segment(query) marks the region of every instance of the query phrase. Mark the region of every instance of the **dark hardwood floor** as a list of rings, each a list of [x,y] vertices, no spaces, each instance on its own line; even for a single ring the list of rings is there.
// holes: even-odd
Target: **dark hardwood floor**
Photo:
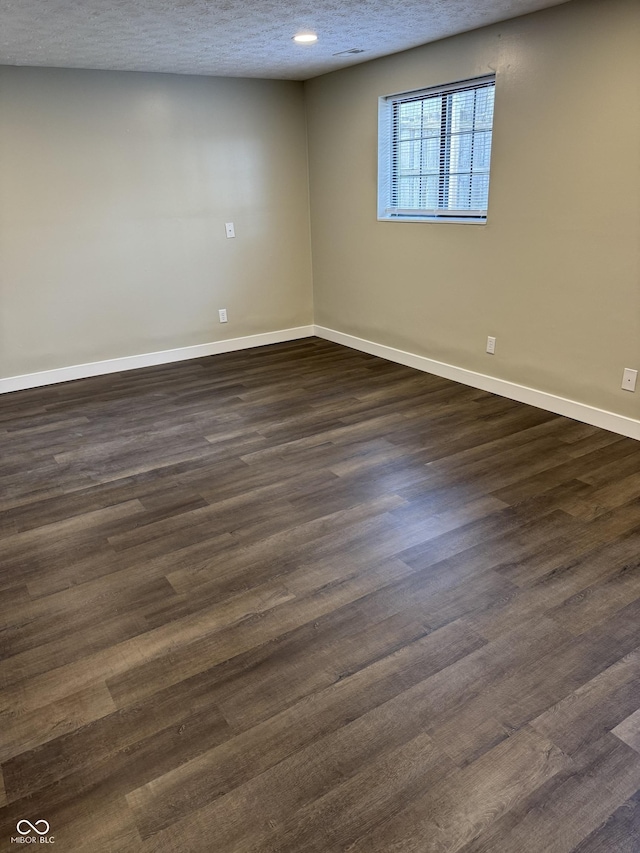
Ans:
[[[168,853],[441,853],[639,853],[640,842],[640,443],[317,339],[307,340],[15,393],[0,398],[0,807],[0,850],[18,850],[16,823],[46,821],[57,851]]]

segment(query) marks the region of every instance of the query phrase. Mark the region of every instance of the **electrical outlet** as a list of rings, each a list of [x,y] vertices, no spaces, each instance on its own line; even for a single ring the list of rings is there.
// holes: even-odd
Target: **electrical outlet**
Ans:
[[[225,232],[227,238],[235,238],[235,230],[233,222],[226,222],[225,225]]]
[[[227,311],[226,307],[222,309],[219,309],[219,321],[220,323],[224,323],[228,322]]]
[[[495,354],[496,341],[496,337],[492,336],[488,336],[487,339],[486,352],[489,354]]]
[[[623,377],[621,386],[623,390],[634,392],[636,388],[636,384],[638,373],[636,369],[625,368],[623,372]]]

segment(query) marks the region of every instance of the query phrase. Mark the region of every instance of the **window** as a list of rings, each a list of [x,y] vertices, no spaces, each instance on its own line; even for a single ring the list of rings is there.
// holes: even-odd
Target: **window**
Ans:
[[[495,83],[495,75],[442,87],[383,97],[379,102],[379,153],[378,218],[388,220],[466,221],[484,223],[487,217]]]

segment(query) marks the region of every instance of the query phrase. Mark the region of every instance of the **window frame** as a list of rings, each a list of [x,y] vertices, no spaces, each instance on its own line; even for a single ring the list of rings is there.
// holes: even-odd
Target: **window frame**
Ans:
[[[438,97],[442,100],[438,180],[438,199],[449,191],[445,189],[446,175],[450,176],[452,131],[446,132],[445,128],[450,126],[450,117],[446,115],[447,96],[456,92],[474,91],[490,87],[495,91],[496,75],[490,74],[448,84],[418,89],[382,96],[378,100],[378,168],[377,217],[379,221],[447,222],[485,225],[487,221],[489,186],[487,190],[487,207],[473,209],[423,208],[403,208],[392,205],[393,187],[398,178],[398,169],[395,164],[398,157],[399,140],[394,139],[394,114],[402,103],[419,102]],[[495,109],[491,117],[489,163],[486,173],[490,183],[491,165],[491,154]],[[487,133],[479,130],[472,129],[472,145],[475,140],[475,133]],[[471,163],[469,175],[473,176],[473,167]]]

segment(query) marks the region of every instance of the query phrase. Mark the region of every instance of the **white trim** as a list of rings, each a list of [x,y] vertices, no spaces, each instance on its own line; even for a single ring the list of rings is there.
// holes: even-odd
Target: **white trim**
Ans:
[[[376,221],[385,222],[416,222],[435,223],[458,224],[487,225],[487,218],[467,217],[452,217],[440,215],[436,216],[404,215],[387,214],[378,216]]]
[[[399,92],[384,96],[380,100],[393,101],[406,101],[419,100],[424,97],[460,91],[465,91],[495,85],[496,79],[496,72],[473,78],[466,78],[462,80],[442,85],[436,85],[425,88],[421,88]]]
[[[0,379],[0,394],[79,379],[186,360],[309,337],[314,335],[314,325],[304,326],[180,348],[117,358],[96,362],[70,366],[34,373]]]
[[[493,393],[629,437],[640,440],[640,420],[631,418],[505,380],[479,373],[317,325],[310,325],[174,349],[118,358],[0,379],[0,394],[90,377],[125,371],[295,340],[315,335],[321,338],[401,364]]]
[[[476,372],[360,338],[341,332],[316,325],[315,333],[318,337],[407,366],[493,393],[629,437],[640,440],[640,420],[631,418],[582,403],[505,380]]]

